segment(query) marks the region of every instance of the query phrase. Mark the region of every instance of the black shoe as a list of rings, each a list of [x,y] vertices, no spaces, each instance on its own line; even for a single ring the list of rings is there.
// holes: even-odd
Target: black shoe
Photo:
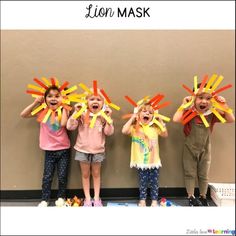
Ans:
[[[201,202],[202,201],[200,201],[196,198],[192,196],[189,198],[188,197],[189,201],[189,206],[203,206]]]
[[[201,195],[199,198],[199,200],[202,204],[204,206],[209,206],[207,199],[202,197]]]

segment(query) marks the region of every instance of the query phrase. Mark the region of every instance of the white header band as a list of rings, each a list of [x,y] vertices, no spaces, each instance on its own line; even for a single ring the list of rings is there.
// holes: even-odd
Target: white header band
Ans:
[[[1,1],[1,18],[2,29],[155,29],[227,29],[231,30],[235,28],[234,22],[235,18],[235,1],[142,1]]]

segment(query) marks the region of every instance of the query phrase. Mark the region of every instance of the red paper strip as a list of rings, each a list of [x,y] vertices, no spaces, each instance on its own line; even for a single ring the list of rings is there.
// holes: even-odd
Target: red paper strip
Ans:
[[[125,96],[125,97],[129,103],[130,103],[135,107],[137,107],[136,101],[135,103],[129,96]]]

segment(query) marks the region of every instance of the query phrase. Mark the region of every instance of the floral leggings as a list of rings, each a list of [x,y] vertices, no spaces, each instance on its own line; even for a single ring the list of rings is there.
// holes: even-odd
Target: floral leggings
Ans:
[[[139,177],[139,189],[140,197],[139,195],[140,200],[145,200],[147,196],[147,192],[148,184],[150,185],[150,190],[151,200],[158,200],[158,196],[159,180],[159,169],[155,168],[147,169],[140,169],[139,167],[138,171]]]
[[[66,150],[52,151],[45,151],[45,158],[44,171],[42,183],[42,200],[48,201],[50,197],[51,193],[51,184],[53,179],[55,168],[56,166],[57,168],[58,182],[58,192],[57,197],[60,198],[58,197],[64,198],[65,196],[67,181],[68,170],[70,158],[69,153],[70,155],[69,149],[64,149]]]

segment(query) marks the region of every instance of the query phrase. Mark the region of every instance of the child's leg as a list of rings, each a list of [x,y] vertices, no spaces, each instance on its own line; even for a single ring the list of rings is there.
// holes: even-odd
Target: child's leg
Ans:
[[[151,192],[150,190],[150,193],[152,202],[151,206],[157,206],[158,204],[157,205],[158,198],[159,182],[159,169],[156,168],[148,170],[150,171],[149,179],[150,187]]]
[[[139,206],[144,206],[146,205],[145,200],[146,202],[147,192],[147,188],[149,176],[149,174],[148,170],[143,170],[139,168],[138,170],[139,180],[139,196],[140,202]]]
[[[200,158],[199,162],[198,171],[198,180],[200,195],[200,200],[204,206],[208,206],[208,204],[206,198],[207,191],[208,187],[208,183],[209,177],[208,179],[209,174],[211,159],[211,155],[210,150],[211,149],[207,148]]]
[[[65,194],[66,190],[67,182],[68,170],[70,158],[69,155],[69,149],[64,150],[58,151],[59,159],[57,165],[58,183],[59,181],[58,188],[58,192],[57,197],[60,198],[65,198],[66,192]]]
[[[187,146],[184,146],[183,157],[184,177],[185,183],[185,184],[188,195],[188,197],[194,196],[194,191],[196,178],[197,170],[197,159],[190,151]]]
[[[93,162],[92,165],[92,173],[94,188],[94,200],[97,201],[100,199],[100,192],[101,176],[100,174],[101,170],[101,162]]]
[[[54,151],[45,151],[45,157],[44,170],[42,184],[42,200],[47,201],[49,200],[51,193],[51,185],[55,168],[56,164],[56,160],[55,153]]]
[[[90,202],[91,198],[90,193],[90,163],[86,162],[84,162],[80,161],[80,165],[82,174],[82,181],[84,193],[86,200],[86,201]]]

